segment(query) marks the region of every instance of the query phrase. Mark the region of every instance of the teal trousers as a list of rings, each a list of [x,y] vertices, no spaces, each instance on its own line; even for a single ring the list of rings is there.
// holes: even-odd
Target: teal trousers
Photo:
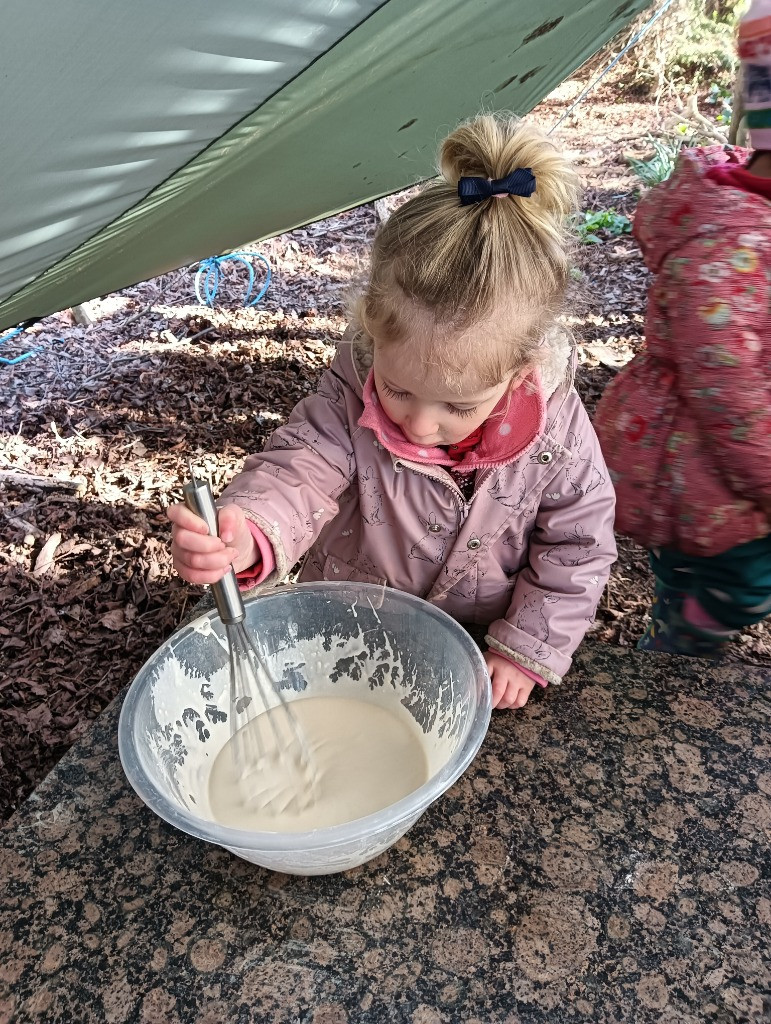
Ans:
[[[771,613],[771,535],[735,547],[717,556],[703,557],[684,555],[671,549],[660,549],[650,553],[650,559],[653,573],[664,586],[694,596],[709,614],[728,629],[739,629],[760,621]]]

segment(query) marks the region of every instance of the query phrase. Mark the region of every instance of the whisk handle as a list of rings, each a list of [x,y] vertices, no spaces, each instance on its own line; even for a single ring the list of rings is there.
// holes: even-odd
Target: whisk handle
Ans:
[[[224,625],[237,624],[245,619],[245,610],[235,573],[232,568],[225,576],[211,587],[218,613]],[[217,512],[212,492],[208,481],[199,479],[193,475],[183,488],[183,494],[185,505],[205,522],[211,536],[218,536]]]

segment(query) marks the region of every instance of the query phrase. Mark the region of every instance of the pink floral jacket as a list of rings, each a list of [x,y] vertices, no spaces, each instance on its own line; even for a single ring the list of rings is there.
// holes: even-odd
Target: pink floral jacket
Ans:
[[[706,176],[711,166],[729,161],[745,163],[748,153],[712,148],[685,150],[671,179],[647,194],[639,205],[634,228],[648,267],[656,276],[650,290],[644,350],[614,378],[600,402],[595,423],[617,492],[617,529],[648,547],[670,547],[688,554],[710,556],[771,533],[771,204],[762,197],[715,182]]]
[[[569,351],[557,352],[558,371],[552,380],[519,397],[517,422],[524,425],[514,453],[503,463],[495,458],[496,441],[483,442],[478,450],[491,455],[478,464],[474,494],[468,502],[445,467],[431,462],[431,453],[416,450],[414,460],[389,450],[386,435],[361,423],[364,410],[363,392],[371,363],[371,348],[361,341],[343,343],[330,369],[322,376],[317,392],[298,404],[286,424],[273,433],[263,454],[251,456],[219,500],[238,503],[273,545],[276,567],[264,585],[280,581],[297,560],[307,555],[299,579],[378,582],[423,597],[460,621],[488,626],[487,644],[550,683],[559,682],[590,623],[616,553],[612,529],[614,496],[596,438],[577,393],[566,380]],[[509,425],[497,425],[498,434],[509,433]]]

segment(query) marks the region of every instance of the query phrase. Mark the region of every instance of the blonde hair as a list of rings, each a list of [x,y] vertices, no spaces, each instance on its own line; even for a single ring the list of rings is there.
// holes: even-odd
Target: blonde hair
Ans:
[[[539,364],[544,355],[542,344],[562,305],[570,268],[568,219],[578,203],[578,176],[567,160],[539,129],[510,114],[483,114],[459,125],[442,143],[438,160],[441,176],[396,210],[378,231],[374,241],[369,279],[354,311],[361,328],[378,343],[403,342],[417,315],[431,324],[422,352],[414,352],[415,358],[440,369],[446,380],[458,380],[472,369],[481,380],[492,386],[512,374]],[[473,205],[461,206],[457,189],[460,177],[502,178],[520,167],[532,169],[537,189],[531,197],[489,198]],[[405,300],[413,305],[405,317]],[[441,342],[450,333],[452,345]]]

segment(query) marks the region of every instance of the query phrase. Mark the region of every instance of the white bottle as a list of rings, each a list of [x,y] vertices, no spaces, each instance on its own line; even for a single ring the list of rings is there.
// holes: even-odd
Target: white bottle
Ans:
[[[743,97],[752,148],[756,150],[771,150],[771,0],[753,0],[749,9],[740,22],[738,48],[743,67]]]

